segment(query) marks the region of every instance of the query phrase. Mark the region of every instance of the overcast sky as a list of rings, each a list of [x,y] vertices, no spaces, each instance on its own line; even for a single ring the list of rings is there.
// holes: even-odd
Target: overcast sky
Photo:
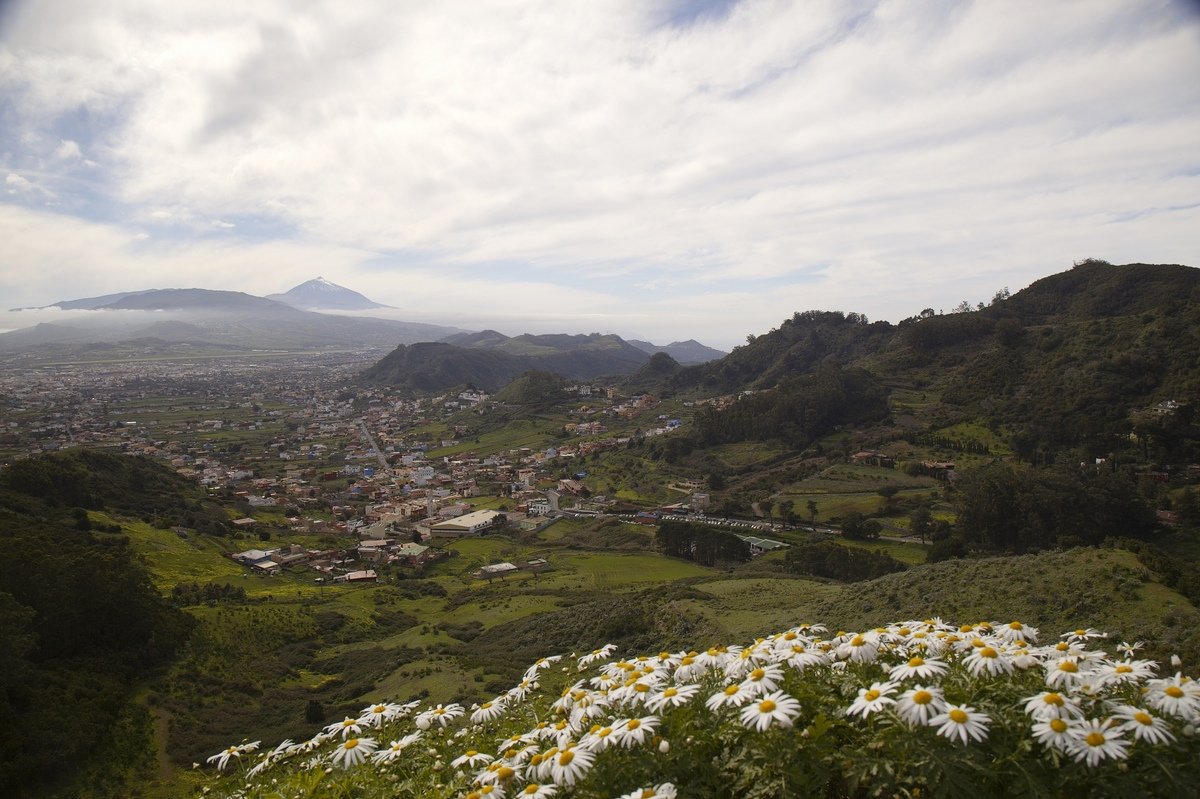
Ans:
[[[803,309],[838,309],[896,322],[921,310],[987,300],[1003,285],[1015,291],[1082,258],[1200,265],[1200,16],[1195,3],[1140,0],[945,2],[598,0],[303,2],[296,0],[20,0],[0,4],[0,305],[24,306],[127,290],[180,286],[276,293],[319,275],[398,308],[402,318],[507,332],[613,332],[663,343],[691,337],[725,349]]]

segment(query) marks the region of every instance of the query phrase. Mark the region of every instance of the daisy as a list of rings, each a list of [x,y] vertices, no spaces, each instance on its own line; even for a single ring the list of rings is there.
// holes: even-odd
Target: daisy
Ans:
[[[493,787],[500,792],[496,795],[501,795],[506,785],[521,777],[521,773],[519,769],[519,764],[511,764],[498,761],[494,761],[476,776],[476,783]]]
[[[492,721],[500,717],[505,711],[505,697],[497,697],[499,698],[481,704],[471,713],[470,720],[472,724],[480,724]]]
[[[480,787],[464,795],[463,799],[502,799],[503,795],[502,790],[493,784],[488,784]]]
[[[540,671],[556,663],[562,659],[562,655],[554,655],[556,656],[543,657],[529,667],[525,672],[524,679],[531,680],[535,678]]]
[[[594,650],[590,653],[579,658],[577,662],[578,670],[582,671],[591,664],[607,658],[617,649],[616,645],[612,644],[608,644],[598,649]]]
[[[367,759],[377,748],[376,740],[369,738],[347,738],[332,752],[331,759],[335,765],[347,768],[357,765]]]
[[[778,665],[770,664],[755,668],[748,673],[742,682],[742,686],[746,688],[753,696],[761,695],[776,690],[783,677],[783,671]]]
[[[1074,743],[1071,751],[1077,761],[1086,761],[1087,765],[1093,767],[1106,759],[1126,759],[1128,743],[1122,736],[1124,728],[1120,725],[1115,725],[1109,720],[1089,719],[1078,725],[1073,732]]]
[[[1144,697],[1145,701],[1153,708],[1167,714],[1189,720],[1193,720],[1200,716],[1200,696],[1196,692],[1194,684],[1177,674],[1175,677],[1152,680],[1147,684],[1148,690]]]
[[[240,757],[242,753],[238,746],[231,746],[221,752],[207,759],[208,764],[216,762],[217,769],[223,771],[231,757]]]
[[[773,725],[789,729],[801,711],[801,705],[796,699],[781,691],[776,691],[744,707],[739,714],[743,727],[763,732]]]
[[[723,706],[739,707],[752,697],[742,683],[727,685],[723,690],[709,697],[704,704],[711,711],[715,712]]]
[[[588,750],[571,747],[558,752],[550,761],[550,771],[553,782],[559,785],[573,786],[588,773],[594,762],[595,754]]]
[[[369,727],[377,727],[398,717],[402,712],[402,706],[390,703],[379,703],[363,709],[358,720],[362,724]]]
[[[332,735],[340,732],[343,740],[353,735],[357,736],[361,731],[363,721],[345,717],[343,721],[331,724],[324,728],[324,731]]]
[[[454,768],[458,768],[465,765],[469,767],[473,768],[490,763],[494,758],[490,755],[485,753],[481,753],[475,750],[470,750],[449,763]]]
[[[1045,746],[1065,752],[1073,750],[1075,739],[1075,729],[1078,724],[1076,720],[1056,717],[1036,722],[1032,726],[1033,738]]]
[[[618,797],[618,799],[675,799],[677,795],[675,786],[671,783],[664,783],[656,786],[636,790]]]
[[[416,717],[416,724],[421,729],[428,729],[433,723],[444,728],[449,722],[462,715],[465,711],[463,707],[456,703],[444,706],[440,704],[433,708],[423,712]]]
[[[991,720],[988,715],[976,712],[974,708],[964,705],[949,705],[945,711],[931,718],[928,725],[937,727],[937,733],[951,740],[956,740],[965,745],[972,740],[981,741],[987,738],[987,726]]]
[[[376,752],[373,756],[373,760],[378,764],[385,764],[390,763],[396,760],[408,746],[420,739],[421,733],[415,732],[407,735],[397,740],[392,741],[387,747]]]
[[[1013,669],[1011,659],[992,646],[984,646],[975,649],[962,661],[974,677],[984,674],[994,676],[1011,673]]]
[[[580,747],[596,752],[602,751],[612,745],[617,744],[617,736],[614,735],[614,730],[612,726],[605,726],[597,725],[584,736],[580,741]]]
[[[514,795],[528,799],[547,799],[553,796],[557,791],[557,786],[535,783],[530,783]]]
[[[1117,651],[1121,653],[1127,659],[1132,659],[1137,651],[1144,647],[1144,643],[1139,641],[1131,643],[1122,641],[1117,647]]]
[[[934,679],[940,677],[946,673],[948,666],[944,661],[933,658],[927,659],[916,654],[906,662],[892,667],[888,673],[892,681],[901,681],[913,677],[925,680]]]
[[[1086,641],[1095,638],[1106,638],[1107,634],[1088,627],[1087,629],[1078,629],[1059,636],[1069,642],[1077,642]]]
[[[1038,634],[1038,629],[1024,624],[1019,621],[1015,620],[1005,625],[996,630],[996,635],[1002,640],[1008,643],[1013,643],[1017,641],[1021,641],[1036,642]]]
[[[682,685],[680,686],[669,686],[647,698],[646,703],[647,708],[654,712],[660,712],[665,707],[679,707],[689,702],[701,690],[699,685]]]
[[[627,748],[644,744],[648,736],[652,736],[660,723],[659,719],[654,716],[615,721],[613,727],[615,731],[614,735],[616,739],[615,743]]]
[[[1057,687],[1070,688],[1084,681],[1086,677],[1078,657],[1065,657],[1057,660],[1050,661],[1045,664],[1046,674],[1046,683],[1051,687]]]
[[[876,683],[871,684],[870,688],[860,689],[857,698],[846,711],[846,715],[862,715],[864,719],[869,715],[883,709],[886,705],[895,703],[894,699],[890,698],[890,694],[894,693],[897,686],[890,682]]]
[[[1054,718],[1082,718],[1083,712],[1075,700],[1053,691],[1046,691],[1025,699],[1024,711],[1034,719],[1043,720]]]
[[[1134,706],[1123,705],[1117,707],[1114,713],[1115,718],[1125,720],[1120,728],[1133,732],[1136,741],[1145,741],[1151,744],[1165,744],[1173,741],[1174,737],[1164,720]]]
[[[789,648],[785,663],[796,671],[802,671],[807,667],[822,665],[828,662],[828,655],[818,649],[809,648],[802,644],[794,644]]]
[[[1102,684],[1121,684],[1139,682],[1154,676],[1155,661],[1129,659],[1119,663],[1107,663],[1100,666],[1098,670],[1098,678]]]
[[[876,660],[879,646],[877,633],[859,634],[854,636],[838,648],[838,655],[844,659],[859,663],[870,663]]]
[[[916,686],[900,695],[896,702],[896,711],[900,718],[911,726],[928,725],[932,717],[941,712],[947,705],[940,689],[935,687]]]

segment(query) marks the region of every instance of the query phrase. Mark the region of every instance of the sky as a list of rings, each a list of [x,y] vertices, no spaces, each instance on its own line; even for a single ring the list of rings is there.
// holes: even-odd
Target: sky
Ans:
[[[273,294],[319,275],[396,308],[397,318],[506,332],[613,332],[662,344],[690,338],[727,349],[804,309],[843,310],[891,321],[1020,288],[1083,259],[1200,265],[1200,6],[1181,0],[880,0],[595,0],[413,0],[169,0],[9,0],[0,6],[0,305],[7,308],[148,288],[207,288]],[[0,327],[19,327],[40,316],[26,311],[0,316]]]

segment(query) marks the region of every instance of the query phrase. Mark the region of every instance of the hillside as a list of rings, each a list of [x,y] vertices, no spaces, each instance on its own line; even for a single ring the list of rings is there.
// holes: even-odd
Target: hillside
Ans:
[[[596,334],[584,335],[550,334],[507,337],[492,330],[479,333],[456,335],[436,344],[397,348],[363,373],[363,380],[371,384],[397,386],[419,391],[437,391],[468,384],[494,392],[521,374],[530,371],[550,372],[572,379],[591,379],[606,375],[630,374],[650,358],[617,336]]]
[[[1139,424],[1153,436],[1164,420],[1144,418],[1150,407],[1164,400],[1190,400],[1200,395],[1200,270],[1184,266],[1135,264],[1118,266],[1088,261],[1067,272],[1041,279],[1026,289],[979,311],[938,315],[928,312],[894,325],[836,312],[800,312],[716,362],[682,369],[661,385],[675,392],[706,391],[733,392],[774,387],[789,376],[814,372],[822,361],[862,367],[893,391],[915,391],[927,398],[908,424],[933,429],[970,420],[1000,432],[1020,457],[1051,461],[1058,450],[1079,446],[1085,456],[1106,456]],[[1185,460],[1195,444],[1186,434],[1173,440],[1184,449],[1170,456]],[[1160,443],[1171,437],[1158,432]]]

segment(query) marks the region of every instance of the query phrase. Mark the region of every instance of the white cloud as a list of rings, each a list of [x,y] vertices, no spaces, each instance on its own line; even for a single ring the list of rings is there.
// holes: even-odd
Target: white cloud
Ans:
[[[664,9],[633,0],[600,3],[512,2],[243,4],[118,2],[19,5],[0,44],[0,89],[13,99],[24,133],[75,160],[85,148],[107,176],[106,196],[130,224],[210,238],[188,244],[156,244],[185,266],[200,251],[232,265],[269,254],[290,260],[224,270],[232,288],[279,290],[330,268],[303,269],[333,251],[351,279],[387,280],[356,265],[389,252],[462,295],[528,313],[558,313],[542,303],[570,302],[565,318],[645,319],[683,339],[714,328],[698,307],[723,314],[726,345],[806,307],[840,308],[892,319],[965,297],[987,300],[1000,285],[1019,286],[1089,255],[1119,260],[1198,262],[1200,252],[1200,84],[1182,78],[1200,73],[1197,22],[1176,5],[1119,0],[932,3],[742,0],[728,12],[680,27],[662,24]],[[81,110],[102,124],[85,139],[55,127]],[[140,251],[111,247],[110,284],[124,264],[146,270]],[[255,219],[295,235],[271,245],[254,241]],[[35,179],[58,190],[51,166]],[[393,279],[412,288],[413,268]]]

